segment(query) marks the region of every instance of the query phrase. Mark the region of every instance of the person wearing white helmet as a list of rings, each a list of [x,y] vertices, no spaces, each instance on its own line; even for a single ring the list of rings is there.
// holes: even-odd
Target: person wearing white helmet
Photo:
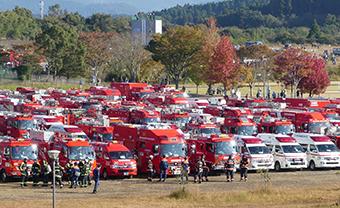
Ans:
[[[148,176],[147,180],[151,182],[152,182],[154,173],[153,157],[153,155],[150,155],[148,160],[148,164],[147,168]]]

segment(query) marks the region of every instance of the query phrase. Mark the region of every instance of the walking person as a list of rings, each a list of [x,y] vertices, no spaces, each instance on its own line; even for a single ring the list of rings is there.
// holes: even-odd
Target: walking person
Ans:
[[[78,180],[80,183],[80,187],[84,187],[83,181],[86,170],[85,169],[85,162],[81,161],[79,161],[78,166],[80,171],[80,175],[78,179]]]
[[[240,172],[241,176],[240,181],[243,181],[243,179],[246,183],[247,181],[248,177],[247,179],[248,168],[249,162],[248,158],[244,155],[243,155],[241,160],[240,163]]]
[[[62,167],[58,161],[55,161],[55,178],[56,184],[59,184],[59,187],[62,188],[63,188],[64,185],[63,184],[62,179],[64,171],[63,167]]]
[[[78,166],[78,164],[79,163],[75,162],[72,170],[72,180],[70,188],[77,188],[80,174],[80,170]]]
[[[43,185],[41,185],[45,187],[48,186],[49,177],[52,170],[51,171],[51,167],[46,160],[43,160],[42,170],[41,173],[42,171]]]
[[[148,161],[147,168],[148,176],[147,180],[151,182],[152,182],[154,173],[153,157],[153,155],[150,155]]]
[[[206,156],[204,155],[203,154],[202,159],[203,170],[202,177],[203,175],[202,180],[203,181],[205,180],[203,180],[204,178],[207,183],[208,181],[208,175],[210,170],[207,164],[206,160]]]
[[[33,186],[38,186],[39,180],[40,179],[41,167],[38,161],[39,160],[35,160],[32,166],[32,174]]]
[[[196,174],[194,176],[194,183],[198,183],[196,182],[200,183],[202,182],[203,168],[203,164],[201,158],[199,158],[196,164]],[[198,178],[198,182],[197,180]]]
[[[160,177],[159,181],[165,182],[166,178],[167,178],[167,174],[168,166],[169,166],[165,155],[164,156],[163,154],[162,159],[160,163]]]
[[[21,173],[21,187],[27,186],[27,183],[26,182],[29,175],[29,168],[27,164],[27,158],[24,158],[23,162],[20,164],[19,169]]]
[[[225,167],[226,175],[227,182],[231,182],[234,181],[234,174],[235,162],[233,158],[232,159],[232,155],[230,155],[228,159],[225,163]]]
[[[94,188],[92,193],[95,194],[97,193],[97,189],[99,188],[100,180],[100,172],[101,164],[98,164],[94,170],[93,171],[93,177],[95,184],[94,183]]]
[[[73,164],[70,160],[65,166],[65,171],[67,179],[69,185],[71,185],[72,178],[72,174]]]
[[[189,179],[188,180],[189,172],[190,172],[189,169],[189,162],[187,157],[185,157],[183,162],[181,164],[181,182],[179,183],[183,184],[184,182],[184,176],[186,180],[187,183]]]

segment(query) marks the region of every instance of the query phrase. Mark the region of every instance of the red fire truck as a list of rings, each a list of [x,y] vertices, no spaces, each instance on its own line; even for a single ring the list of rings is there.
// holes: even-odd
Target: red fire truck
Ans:
[[[123,145],[116,142],[112,143],[92,143],[93,146],[96,153],[96,160],[97,164],[101,164],[101,174],[104,179],[107,179],[108,177],[115,176],[132,177],[137,175],[137,166],[136,161],[133,156],[129,149]]]
[[[121,95],[121,92],[115,88],[109,88],[105,87],[93,86],[94,87],[90,87],[87,91],[94,97],[99,98],[104,98],[108,100],[116,100],[120,99]]]
[[[224,120],[224,124],[222,127],[222,132],[230,134],[243,135],[247,136],[256,135],[257,133],[257,127],[255,122],[248,118],[244,117],[240,117],[238,118],[227,118]]]
[[[119,90],[122,96],[125,96],[127,100],[139,100],[146,95],[147,95],[154,92],[154,90],[152,87],[145,83],[130,83],[116,82],[112,82],[111,85],[111,87]]]
[[[159,173],[160,171],[159,167],[163,154],[167,158],[169,165],[169,175],[179,175],[181,167],[180,165],[186,155],[186,144],[182,134],[178,130],[170,128],[171,127],[158,124],[159,125],[121,125],[115,126],[114,131],[114,136],[118,141],[122,143],[133,152],[138,155],[138,160],[137,165],[139,172],[143,173],[147,173],[147,162],[150,155],[153,155],[154,157],[153,161],[156,172]]]
[[[112,142],[113,138],[113,127],[107,126],[101,126],[93,125],[89,123],[84,123],[82,124],[77,124],[78,127],[84,131],[86,135],[90,138],[91,141],[106,142]]]
[[[20,114],[19,113],[7,112],[3,112],[0,116],[0,134],[10,136],[16,138],[29,138],[29,130],[34,128],[33,120],[32,116]]]
[[[19,177],[21,176],[21,171],[20,173],[19,167],[25,158],[27,159],[28,167],[30,168],[35,160],[39,158],[38,145],[34,144],[29,140],[19,139],[15,139],[11,137],[0,137],[0,178],[2,182],[6,182],[8,178]]]
[[[167,123],[174,124],[179,128],[185,128],[187,124],[190,120],[190,116],[189,113],[185,112],[164,112],[161,117],[162,121],[163,122]]]
[[[287,107],[304,107],[319,108],[323,108],[329,104],[331,103],[331,101],[324,99],[313,99],[295,98],[278,98],[273,100],[276,102],[287,103]]]
[[[159,112],[154,110],[140,109],[135,109],[130,112],[130,118],[129,123],[140,124],[155,123],[160,122],[160,117],[161,117]]]
[[[321,113],[317,112],[309,112],[289,111],[283,111],[285,112],[281,112],[281,116],[288,119],[292,121],[295,126],[296,130],[296,132],[304,132],[309,133],[324,134],[327,129],[331,127],[330,123]]]
[[[261,121],[258,125],[258,132],[261,133],[266,133],[285,134],[289,134],[289,135],[295,132],[295,127],[292,122],[284,119],[276,119],[268,116],[268,117],[265,118],[261,120]]]
[[[227,159],[231,155],[239,162],[239,156],[236,151],[236,144],[234,140],[230,136],[221,134],[223,135],[212,135],[209,137],[205,137],[199,136],[186,140],[188,145],[189,162],[191,168],[195,168],[196,163],[202,155],[205,155],[207,164],[211,170],[216,171],[224,171],[224,164]]]

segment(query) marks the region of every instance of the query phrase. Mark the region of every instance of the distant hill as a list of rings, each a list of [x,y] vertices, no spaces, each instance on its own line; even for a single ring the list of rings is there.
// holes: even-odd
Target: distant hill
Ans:
[[[187,24],[196,24],[203,23],[208,17],[215,17],[218,21],[219,26],[224,27],[231,26],[235,26],[243,28],[256,27],[264,26],[265,27],[278,27],[311,26],[315,19],[319,22],[323,23],[329,13],[338,17],[340,16],[340,0],[230,0],[228,1],[215,2],[199,5],[190,5],[178,6],[157,12],[156,15],[160,16],[170,24],[178,24],[182,25]]]
[[[46,11],[49,6],[56,4],[60,4],[62,8],[71,11],[75,12],[76,11],[85,16],[88,16],[94,13],[100,12],[101,13],[106,13],[116,15],[122,14],[126,15],[130,15],[135,14],[140,11],[146,12],[150,11],[159,10],[175,6],[178,4],[181,5],[188,3],[192,4],[207,3],[205,2],[219,1],[217,0],[45,0],[46,7]],[[0,10],[5,10],[12,9],[16,6],[24,7],[30,9],[35,14],[39,14],[39,0],[0,0]]]

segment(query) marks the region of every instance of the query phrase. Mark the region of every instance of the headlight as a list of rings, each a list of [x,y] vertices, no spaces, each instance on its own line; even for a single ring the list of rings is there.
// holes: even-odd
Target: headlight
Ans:
[[[132,163],[131,166],[131,168],[136,168],[137,167],[135,163]]]

